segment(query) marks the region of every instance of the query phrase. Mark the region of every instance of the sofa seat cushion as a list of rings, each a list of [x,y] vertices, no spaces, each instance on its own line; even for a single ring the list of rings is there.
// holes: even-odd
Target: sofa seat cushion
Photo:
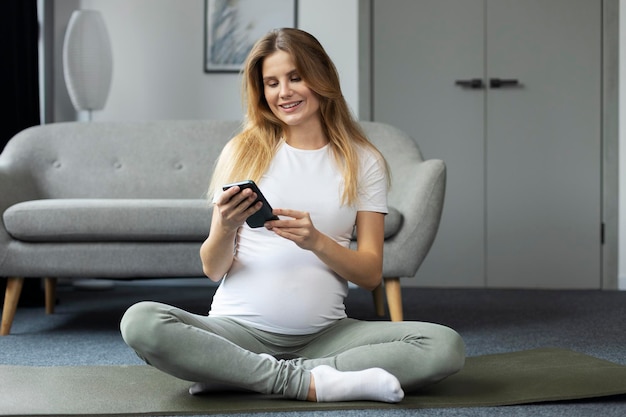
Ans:
[[[130,241],[134,242],[149,241],[203,241],[208,234],[211,221],[211,206],[207,200],[201,199],[46,199],[23,202],[13,205],[4,212],[3,217],[6,229],[11,236],[18,240],[32,242],[113,242]]]
[[[7,232],[16,240],[32,242],[108,242],[203,241],[209,233],[211,218],[211,205],[204,199],[44,199],[22,202],[9,207],[3,214],[3,219]],[[403,219],[402,213],[390,206],[389,212],[385,217],[385,239],[392,237],[400,230]],[[355,230],[352,239],[357,239]]]

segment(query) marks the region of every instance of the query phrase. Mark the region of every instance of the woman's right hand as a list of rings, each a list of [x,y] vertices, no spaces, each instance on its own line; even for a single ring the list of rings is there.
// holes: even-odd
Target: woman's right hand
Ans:
[[[226,231],[232,231],[240,228],[248,217],[258,211],[261,207],[262,203],[253,204],[258,195],[248,188],[242,189],[238,186],[233,186],[224,191],[218,198],[215,203],[215,210],[217,211],[221,227]]]
[[[215,201],[209,235],[200,248],[200,255],[204,272],[207,277],[216,282],[223,278],[232,265],[235,247],[235,238],[237,231],[243,224],[247,218],[261,207],[262,203],[253,204],[257,197],[255,193],[249,189],[241,190],[239,186],[234,186],[223,192]]]

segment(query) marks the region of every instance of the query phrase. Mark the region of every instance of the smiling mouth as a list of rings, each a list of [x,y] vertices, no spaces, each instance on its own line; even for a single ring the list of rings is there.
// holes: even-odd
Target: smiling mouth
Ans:
[[[299,101],[295,102],[282,105],[280,105],[281,108],[286,109],[291,109],[296,107],[302,103],[302,101]]]

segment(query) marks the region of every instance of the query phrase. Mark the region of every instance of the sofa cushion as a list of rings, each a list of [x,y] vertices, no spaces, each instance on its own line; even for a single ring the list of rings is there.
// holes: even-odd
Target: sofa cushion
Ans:
[[[401,227],[403,222],[403,218],[402,214],[396,209],[392,207],[388,207],[388,213],[385,217],[384,224],[384,231],[385,239],[392,237],[398,233]]]
[[[151,241],[203,241],[208,234],[211,220],[211,208],[207,200],[199,199],[49,199],[23,202],[10,207],[2,214],[7,232],[16,239],[31,242],[56,242]]]
[[[212,208],[206,200],[200,199],[45,199],[24,202],[13,205],[4,212],[3,217],[6,230],[14,239],[31,242],[107,242],[204,241],[210,228]],[[401,213],[391,206],[385,218],[385,239],[394,236],[400,229],[403,218]],[[352,238],[356,239],[356,231]]]

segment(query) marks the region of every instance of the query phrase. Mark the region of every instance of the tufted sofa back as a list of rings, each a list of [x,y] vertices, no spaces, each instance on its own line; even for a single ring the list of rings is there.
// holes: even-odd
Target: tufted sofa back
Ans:
[[[13,172],[20,171],[20,187],[28,190],[29,198],[182,198],[187,199],[204,198],[214,163],[225,143],[241,129],[241,121],[193,120],[163,120],[159,121],[101,122],[84,123],[80,122],[57,123],[29,128],[16,135],[7,145],[0,159],[0,173],[3,167]],[[415,141],[402,131],[390,125],[373,122],[360,122],[369,138],[386,157],[392,171],[393,184],[389,197],[389,204],[402,209],[406,203],[404,183],[415,181],[414,172],[416,165],[424,160]]]
[[[418,164],[424,161],[423,156],[415,140],[406,133],[395,127],[387,124],[376,122],[362,122],[360,124],[368,138],[378,149],[385,157],[390,168],[392,183],[391,189],[389,190],[388,201],[389,206],[399,209],[403,212],[409,209],[411,204],[406,195],[408,189],[413,187],[417,179],[415,175],[416,169]]]
[[[77,122],[58,123],[33,127],[19,133],[7,145],[0,160],[12,165],[11,170],[19,168],[24,187],[35,187],[37,198],[205,198],[209,179],[216,159],[226,142],[235,135],[242,125],[239,121],[190,120],[186,121],[106,122],[81,123]]]

